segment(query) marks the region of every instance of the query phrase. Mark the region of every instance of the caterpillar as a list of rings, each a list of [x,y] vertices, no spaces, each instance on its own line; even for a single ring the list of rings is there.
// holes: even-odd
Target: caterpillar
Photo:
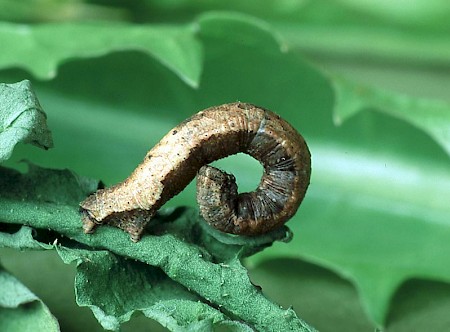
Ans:
[[[130,234],[131,240],[139,241],[145,227],[163,204],[179,193],[197,176],[197,199],[201,215],[211,225],[223,232],[242,235],[259,235],[281,226],[295,214],[305,195],[310,179],[311,169],[310,152],[304,139],[293,127],[275,113],[252,104],[237,102],[208,108],[194,115],[181,123],[162,138],[146,155],[143,161],[125,181],[108,188],[100,189],[80,203],[84,233],[92,233],[97,225],[108,224],[121,228]],[[264,170],[260,183],[255,191],[248,193],[238,193],[235,177],[207,164],[214,161],[240,152],[245,153],[260,161]]]

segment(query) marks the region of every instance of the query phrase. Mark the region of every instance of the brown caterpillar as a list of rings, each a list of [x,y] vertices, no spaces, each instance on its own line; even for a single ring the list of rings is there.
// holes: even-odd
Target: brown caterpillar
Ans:
[[[309,183],[311,170],[309,150],[302,136],[289,124],[271,111],[247,103],[231,103],[205,109],[186,120],[172,130],[152,149],[147,154],[144,160],[126,180],[109,188],[99,190],[80,203],[84,229],[85,233],[91,233],[96,225],[106,223],[121,228],[129,233],[133,241],[138,241],[146,225],[162,205],[185,188],[198,173],[197,188],[197,198],[201,214],[207,222],[222,231],[235,234],[255,235],[267,232],[282,225],[295,214],[306,192]],[[246,153],[260,161],[264,168],[264,172],[258,188],[254,192],[238,194],[234,176],[207,165],[211,162],[241,152]]]

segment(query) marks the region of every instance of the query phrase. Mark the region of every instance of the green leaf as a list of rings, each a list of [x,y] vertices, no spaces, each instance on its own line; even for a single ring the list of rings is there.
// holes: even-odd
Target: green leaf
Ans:
[[[268,23],[253,16],[232,12],[228,13],[224,12],[207,12],[199,16],[196,20],[200,26],[200,34],[208,38],[220,38],[224,43],[231,42],[242,44],[247,46],[256,47],[267,49],[271,48],[276,49],[285,50],[286,47],[282,39],[271,27]]]
[[[450,320],[448,314],[450,307],[450,285],[447,283],[434,282],[419,280],[412,280],[404,284],[395,297],[393,309],[389,316],[390,328],[393,331],[415,331],[413,330],[445,331],[450,324]]]
[[[0,163],[6,160],[10,157],[15,146],[18,142],[30,143],[45,149],[51,148],[53,145],[51,134],[46,124],[46,115],[43,111],[31,87],[31,83],[27,80],[13,84],[6,84],[0,83]]]
[[[355,284],[370,318],[379,325],[396,323],[386,319],[393,294],[403,281],[418,277],[447,282],[449,273],[447,266],[448,239],[449,156],[442,148],[449,140],[438,143],[431,135],[438,121],[429,118],[423,121],[426,112],[420,106],[419,116],[406,114],[402,96],[382,92],[379,99],[370,98],[362,101],[350,92],[347,97],[335,95],[335,84],[292,52],[281,53],[275,43],[258,44],[257,40],[271,40],[271,36],[256,38],[251,48],[239,42],[238,32],[242,24],[241,14],[233,30],[229,12],[223,21],[204,24],[200,33],[205,52],[202,80],[198,90],[194,91],[166,68],[137,54],[129,52],[65,64],[55,81],[37,85],[40,96],[45,96],[46,107],[59,148],[47,153],[21,147],[17,157],[25,156],[48,167],[70,167],[79,173],[102,179],[109,185],[125,178],[141,160],[147,150],[175,125],[202,108],[237,100],[255,103],[273,110],[291,122],[306,138],[313,156],[313,178],[305,200],[297,215],[287,224],[293,229],[294,237],[290,245],[278,244],[251,259],[254,264],[283,256],[303,259],[331,269]],[[378,43],[361,44],[362,37],[369,39],[367,33],[362,33],[351,46],[339,45],[338,33],[345,26],[322,25],[323,31],[334,43],[328,44],[317,31],[330,12],[337,14],[336,7],[329,11],[315,11],[318,17],[311,33],[311,41],[322,40],[325,54],[333,54],[332,47],[346,47],[347,54],[354,54],[356,46],[378,47]],[[228,171],[232,169],[242,187],[251,188],[259,182],[261,167],[247,158],[237,156],[219,163]],[[411,48],[403,51],[416,60],[422,59],[422,53],[412,51],[431,52],[437,58],[423,58],[430,63],[446,63],[446,53],[425,47],[412,36]],[[190,186],[167,205],[195,205],[194,187]],[[343,111],[358,110],[338,127],[333,122],[337,114],[343,119],[345,112],[335,111],[335,105],[351,105]],[[443,126],[447,126],[450,120],[445,111],[432,111]],[[388,50],[393,39],[396,44],[400,35],[386,32]],[[358,105],[368,105],[384,112],[361,112]],[[431,81],[416,80],[416,90],[420,91]],[[368,18],[354,16],[354,20],[362,22]],[[435,42],[425,33],[423,41]],[[23,73],[9,72],[14,78]],[[225,35],[229,30],[235,36]],[[356,100],[358,108],[351,106]]]
[[[359,112],[366,110],[373,110],[383,112],[387,114],[401,119],[417,127],[427,133],[448,152],[447,153],[450,157],[450,123],[449,119],[450,109],[450,104],[440,100],[431,100],[413,97],[375,88],[368,87],[335,77],[332,80],[336,95],[336,102],[334,110],[334,121],[338,125],[350,117]]]
[[[215,241],[205,233],[199,223],[198,212],[178,210],[155,219],[152,224],[153,235],[146,236],[138,243],[133,243],[125,232],[111,227],[100,227],[93,236],[82,233],[78,204],[85,190],[70,172],[46,170],[34,167],[31,174],[12,174],[11,170],[0,168],[0,220],[9,224],[22,223],[41,229],[51,229],[61,234],[51,241],[51,234],[43,235],[47,242],[65,241],[64,236],[93,248],[104,248],[116,254],[160,268],[171,280],[167,280],[163,274],[141,265],[116,258],[107,251],[79,251],[60,249],[61,256],[67,262],[76,260],[79,267],[76,284],[77,300],[80,305],[89,305],[103,326],[109,329],[117,329],[122,322],[127,321],[135,310],[142,310],[144,314],[159,320],[163,324],[175,330],[179,326],[190,326],[203,317],[213,323],[228,321],[214,306],[222,308],[233,317],[256,329],[273,328],[277,330],[294,329],[301,331],[313,331],[307,324],[298,318],[292,309],[285,310],[265,298],[259,290],[252,285],[244,268],[236,256],[224,261],[219,256],[213,256],[201,243],[208,241],[208,248],[221,247],[210,243]],[[241,245],[237,253],[257,251],[256,247],[263,248],[272,243],[279,232],[274,232],[274,238],[263,237],[261,241],[251,243],[252,250],[245,249],[246,245]],[[52,193],[55,183],[59,183],[59,192]],[[181,312],[173,313],[174,306]],[[200,300],[205,303],[198,304],[192,303]],[[175,282],[179,284],[177,288],[172,287]],[[239,330],[247,330],[242,325]]]
[[[263,286],[266,295],[282,305],[291,304],[308,321],[313,323],[319,331],[373,331],[377,329],[364,313],[357,291],[348,281],[343,279],[329,270],[295,259],[284,259],[279,257],[276,259],[267,261],[249,270],[252,281]],[[450,283],[434,282],[414,279],[404,284],[395,295],[390,305],[390,311],[386,325],[388,331],[397,332],[424,331],[445,331],[449,325],[450,319],[448,313],[450,309]]]
[[[84,1],[66,1],[62,2],[57,0],[46,0],[42,1],[28,0],[19,1],[9,0],[2,0],[0,3],[0,19],[7,21],[19,21],[34,22],[84,20],[99,20],[104,19],[113,20],[129,18],[126,11],[115,7],[100,6],[95,4],[91,4]]]
[[[22,284],[17,279],[0,267],[0,330],[5,331],[59,331],[59,326],[57,321],[42,301]]]
[[[184,287],[168,278],[161,270],[144,264],[118,257],[108,251],[99,251],[75,249],[62,247],[57,247],[58,252],[66,264],[77,260],[77,272],[75,283],[77,302],[79,306],[89,306],[98,320],[105,329],[112,330],[118,330],[121,324],[129,320],[134,313],[139,311],[148,317],[154,319],[172,331],[179,329],[188,329],[192,324],[196,324],[206,320],[211,323],[226,321],[226,317],[219,311],[202,302],[200,297],[190,292]]]
[[[202,52],[201,47],[195,36],[195,28],[190,25],[180,25],[176,26],[87,23],[59,23],[36,25],[24,25],[2,22],[0,26],[0,45],[10,51],[0,53],[0,68],[18,67],[28,70],[39,79],[50,79],[56,76],[58,66],[69,59],[80,58],[98,57],[113,52],[129,50],[139,51],[152,56],[173,71],[188,84],[194,87],[198,85],[201,69]]]
[[[22,226],[17,232],[13,233],[4,232],[0,232],[0,248],[4,247],[5,248],[12,248],[20,250],[31,249],[37,250],[48,249],[52,248],[52,246],[41,243],[33,239],[33,229],[26,226]]]
[[[430,66],[449,67],[450,50],[448,32],[444,31],[435,31],[428,33],[418,33],[414,31],[405,31],[393,29],[389,30],[382,26],[376,27],[365,25],[355,24],[351,21],[341,24],[323,24],[304,22],[292,23],[278,22],[273,24],[283,37],[287,44],[293,49],[317,56],[340,58],[352,58],[353,54],[358,54],[360,58],[371,61],[384,61],[405,64],[421,64]],[[378,42],[366,43],[369,40]]]
[[[368,1],[348,0],[331,1],[327,0],[305,1],[300,0],[286,1],[267,1],[264,7],[256,0],[244,1],[233,0],[225,2],[218,0],[200,1],[180,1],[167,3],[163,1],[152,2],[148,19],[162,17],[169,21],[194,19],[198,14],[214,10],[224,10],[248,14],[264,20],[271,24],[272,30],[283,37],[285,43],[290,47],[312,55],[316,58],[342,58],[359,63],[365,59],[403,64],[422,64],[434,66],[444,66],[448,68],[450,59],[449,22],[450,6],[446,0],[423,1],[419,0],[400,2],[366,0]]]
[[[319,331],[374,331],[375,327],[373,323],[364,312],[358,293],[350,282],[341,278],[328,269],[295,259],[287,259],[279,256],[275,259],[268,260],[257,266],[249,269],[249,273],[253,282],[263,286],[264,293],[270,298],[282,305],[292,305],[307,321],[312,322]]]
[[[450,4],[444,0],[432,0],[425,2],[418,0],[414,0],[403,3],[399,2],[364,0],[360,1],[352,0],[341,0],[337,2],[342,3],[343,7],[348,7],[367,15],[375,15],[378,17],[407,24],[415,24],[423,26],[436,24],[435,21],[442,22],[449,13],[450,15]]]
[[[401,64],[420,64],[432,66],[449,66],[450,52],[449,36],[450,26],[447,17],[450,10],[447,2],[440,0],[435,0],[427,2],[415,1],[410,1],[406,3],[394,2],[340,0],[338,1],[316,1],[298,5],[294,10],[269,19],[291,47],[307,53],[330,58],[343,58],[352,61],[356,59]]]

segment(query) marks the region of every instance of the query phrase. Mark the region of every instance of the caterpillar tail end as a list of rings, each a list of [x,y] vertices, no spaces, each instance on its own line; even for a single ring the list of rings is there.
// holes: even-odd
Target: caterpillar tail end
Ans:
[[[80,211],[82,219],[82,227],[85,234],[91,234],[95,231],[95,227],[99,224],[94,221],[93,221],[89,215],[89,214],[86,209],[81,208]]]
[[[113,226],[120,228],[128,233],[132,242],[139,242],[142,236],[144,229],[145,223],[134,223],[135,218],[123,218],[116,220],[112,219],[109,223],[112,227]],[[80,212],[82,220],[82,226],[84,234],[91,234],[95,232],[96,227],[102,224],[90,215],[89,211],[83,208],[80,208]],[[128,214],[124,214],[125,216]]]
[[[135,232],[130,232],[130,231],[128,232],[130,236],[131,241],[135,243],[139,242],[142,236],[142,234],[143,230],[138,230]]]

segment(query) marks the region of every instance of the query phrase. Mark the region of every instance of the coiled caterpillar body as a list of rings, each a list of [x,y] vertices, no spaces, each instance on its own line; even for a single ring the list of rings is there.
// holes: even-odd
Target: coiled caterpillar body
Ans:
[[[92,232],[96,225],[106,223],[123,229],[129,233],[133,241],[138,241],[146,225],[162,205],[185,188],[197,174],[197,199],[201,214],[207,222],[222,231],[235,234],[255,235],[267,232],[282,225],[295,214],[305,194],[309,184],[311,169],[309,150],[302,136],[289,124],[271,111],[247,103],[233,103],[209,108],[196,114],[173,129],[152,149],[147,154],[144,160],[126,180],[109,188],[99,190],[80,203],[84,229],[86,233]],[[257,188],[254,192],[238,194],[234,177],[208,165],[211,162],[240,152],[246,153],[260,161],[265,171]]]

